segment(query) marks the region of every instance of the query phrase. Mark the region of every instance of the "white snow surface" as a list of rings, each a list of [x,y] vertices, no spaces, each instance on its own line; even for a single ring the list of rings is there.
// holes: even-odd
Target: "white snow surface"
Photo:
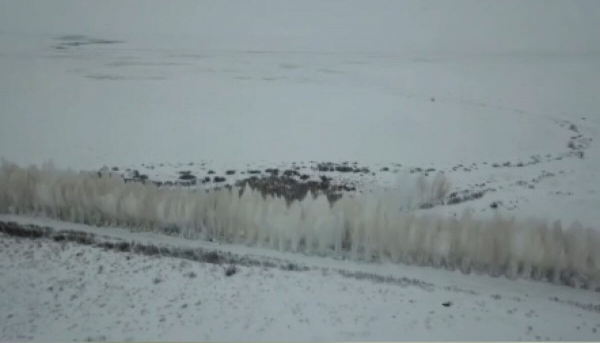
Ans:
[[[228,169],[242,169],[324,161],[357,161],[375,170],[398,162],[403,170],[432,167],[451,173],[457,190],[484,182],[498,190],[475,205],[484,212],[492,201],[502,201],[502,210],[598,225],[600,183],[599,114],[597,91],[600,87],[600,5],[595,0],[417,1],[227,1],[115,1],[87,2],[64,0],[48,2],[4,0],[0,2],[0,155],[23,166],[52,160],[62,168],[97,169],[105,165],[140,169],[154,179],[176,177],[177,170],[190,169],[204,177],[209,168],[221,173]],[[574,133],[567,128],[574,123],[583,139],[592,139],[582,159],[561,157]],[[360,179],[361,183],[394,186],[395,173],[381,173]],[[542,162],[521,168],[493,168],[492,163],[526,163],[537,155]],[[552,174],[531,188],[518,181],[528,182],[547,173]]]
[[[189,170],[200,179],[237,170],[226,178],[229,184],[246,177],[245,170],[297,167],[314,180],[324,175],[356,183],[363,207],[385,203],[380,190],[397,195],[406,188],[402,176],[418,168],[442,171],[452,182],[452,191],[492,189],[481,198],[456,205],[435,207],[432,214],[446,223],[469,208],[486,223],[493,223],[492,215],[539,218],[545,222],[527,230],[528,241],[517,240],[533,260],[562,259],[561,255],[538,255],[540,245],[557,243],[542,238],[555,220],[577,224],[574,231],[600,227],[600,101],[600,2],[593,0],[452,0],[204,1],[186,0],[76,1],[0,0],[0,156],[25,168],[19,180],[32,180],[29,166],[52,160],[60,170],[135,169],[155,180],[177,180],[179,170]],[[434,292],[349,279],[319,271],[293,272],[245,267],[232,278],[224,278],[221,268],[194,262],[181,268],[179,260],[124,255],[81,246],[1,237],[0,339],[162,339],[166,340],[299,338],[307,340],[330,339],[598,339],[598,314],[572,304],[597,304],[597,293],[546,284],[490,278],[390,263],[370,264],[354,261],[335,261],[342,267],[415,277],[434,283]],[[85,220],[99,200],[66,178],[59,183],[37,183],[42,189],[67,190],[68,207],[42,196],[49,194],[22,184],[0,185],[0,204],[4,212],[34,213],[76,221]],[[136,189],[109,219],[131,228],[140,223],[140,185],[113,191],[113,195]],[[315,163],[353,161],[371,169],[372,175],[314,171]],[[233,251],[262,254],[283,254],[288,260],[333,263],[330,257],[315,258],[237,245],[225,246]],[[597,256],[596,243],[580,233],[570,246],[586,247],[578,259]],[[287,216],[262,217],[262,232],[282,228]],[[446,291],[440,284],[474,290],[476,294]],[[201,307],[186,299],[188,314],[178,301],[180,295],[200,300]],[[169,190],[180,206],[186,190]],[[587,270],[598,274],[594,258],[585,261]],[[193,280],[182,276],[191,267],[199,276]],[[115,273],[96,273],[100,263]],[[155,285],[150,281],[159,274],[167,281]],[[177,240],[177,244],[208,244],[200,241]],[[136,233],[130,239],[140,239],[151,233]],[[446,251],[443,243],[427,249]],[[453,307],[439,305],[452,297]],[[329,213],[315,205],[313,213]],[[561,301],[547,300],[553,294]],[[32,220],[22,216],[10,220]]]
[[[122,253],[71,243],[8,237],[3,235],[0,241],[0,271],[3,281],[0,285],[0,315],[3,320],[1,338],[38,341],[95,340],[153,340],[176,341],[195,340],[291,340],[295,341],[324,340],[597,340],[600,323],[598,315],[597,293],[523,280],[516,281],[416,267],[385,264],[355,263],[251,248],[188,240],[152,234],[135,234],[123,229],[102,229],[47,220],[3,215],[0,220],[48,226],[56,228],[96,233],[107,239],[120,239],[167,246],[195,247],[240,254],[256,259],[276,259],[309,268],[304,271],[290,271],[274,268],[238,266],[236,274],[227,277],[224,270],[229,266],[202,263],[173,258]],[[350,273],[366,273],[384,278],[349,278]],[[395,283],[393,278],[407,278],[417,280],[414,284]]]

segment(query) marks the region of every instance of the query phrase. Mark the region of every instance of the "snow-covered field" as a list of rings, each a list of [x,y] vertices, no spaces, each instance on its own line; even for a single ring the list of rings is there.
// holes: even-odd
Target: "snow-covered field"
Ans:
[[[14,238],[2,235],[0,264],[2,300],[0,311],[3,321],[2,334],[3,338],[51,341],[76,340],[163,340],[168,341],[199,340],[299,340],[597,340],[600,327],[600,310],[597,293],[528,281],[517,281],[449,272],[419,267],[357,263],[178,239],[148,234],[140,236],[121,229],[102,230],[73,224],[2,216],[0,220],[54,227],[49,239]],[[159,246],[163,256],[141,253],[142,249],[135,247],[122,252],[117,243],[133,241],[140,245]],[[91,235],[87,244],[76,244],[68,238],[70,232],[84,232]],[[204,251],[218,252],[224,257],[200,257]],[[116,246],[108,249],[104,242],[111,242]],[[234,265],[235,274],[225,274]]]
[[[3,1],[0,13],[0,68],[2,104],[0,155],[23,166],[51,159],[62,168],[97,169],[103,166],[136,169],[154,179],[173,179],[179,170],[191,170],[201,179],[211,169],[223,175],[226,170],[262,169],[297,162],[308,167],[311,161],[356,161],[376,172],[359,178],[366,184],[394,185],[394,171],[434,168],[448,172],[458,190],[482,184],[497,190],[474,206],[487,211],[492,201],[502,201],[501,211],[536,215],[597,225],[600,150],[593,142],[599,133],[597,90],[600,86],[598,4],[594,1],[507,1],[378,1],[374,3],[359,1],[289,1],[229,2],[225,5],[210,1],[81,2],[60,0],[41,4],[35,1]],[[570,139],[582,134],[585,158],[565,157]],[[508,162],[515,168],[496,168]],[[579,132],[568,130],[573,123]],[[393,172],[378,171],[388,166]]]
[[[600,81],[600,5],[594,0],[341,1],[95,1],[56,0],[43,2],[1,0],[0,11],[0,156],[23,167],[53,160],[57,168],[96,171],[104,167],[129,177],[134,173],[160,182],[177,180],[183,171],[201,181],[194,189],[233,184],[252,175],[267,176],[266,169],[293,170],[311,182],[327,177],[353,186],[353,193],[396,194],[406,200],[405,177],[426,172],[430,181],[441,170],[452,183],[450,194],[480,194],[466,201],[425,210],[439,218],[460,217],[466,208],[485,221],[494,215],[524,219],[561,220],[565,229],[576,220],[584,227],[600,228],[600,105],[597,94]],[[3,236],[1,251],[0,339],[30,338],[81,339],[232,339],[507,339],[597,339],[598,313],[572,304],[596,304],[598,293],[527,281],[514,281],[394,264],[369,264],[350,260],[335,262],[341,268],[405,276],[431,283],[431,290],[349,278],[338,273],[323,274],[322,270],[292,271],[245,266],[230,278],[223,276],[222,266],[164,258],[129,255],[71,243],[61,245],[47,238],[32,241]],[[26,212],[10,219],[28,221],[42,198],[38,188],[21,194],[3,185],[0,178],[0,209]],[[599,275],[594,239],[585,241],[588,275]],[[89,214],[102,196],[73,191],[87,200],[73,212]],[[326,171],[317,166],[324,161],[355,166],[357,172]],[[223,245],[241,254],[281,254],[240,245]],[[283,253],[285,260],[309,259],[311,264],[335,263],[328,257],[312,258]],[[113,219],[136,213],[130,220],[139,224],[140,211],[118,208]],[[286,226],[289,217],[266,216],[270,226]],[[88,306],[106,293],[109,288],[116,299]],[[443,287],[457,284],[474,292],[453,292]],[[175,209],[157,218],[172,225]],[[138,240],[150,233],[137,233],[128,239]],[[150,282],[159,273],[166,282]],[[219,297],[227,298],[230,305],[220,306]],[[100,264],[106,265],[107,273],[97,273]],[[198,278],[184,277],[193,268]],[[214,183],[214,176],[225,177],[225,182]],[[44,210],[61,207],[55,201]],[[207,306],[195,307],[193,298]],[[448,309],[440,303],[453,301]]]

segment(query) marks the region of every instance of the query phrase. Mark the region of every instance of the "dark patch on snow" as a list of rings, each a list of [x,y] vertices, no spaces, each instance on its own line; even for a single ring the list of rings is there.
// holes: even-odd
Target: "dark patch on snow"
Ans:
[[[474,190],[469,190],[455,191],[449,194],[448,198],[446,200],[446,205],[453,205],[463,203],[469,201],[473,201],[482,198],[486,193],[496,191],[492,188],[486,188],[488,189]]]
[[[339,165],[335,167],[335,171],[343,173],[353,172],[353,168],[347,165]]]
[[[394,284],[398,286],[405,287],[410,287],[408,286],[416,287],[429,292],[433,292],[434,288],[434,284],[426,282],[421,280],[405,277],[395,277],[390,275],[386,276],[371,273],[363,272],[355,272],[344,270],[338,270],[338,273],[342,276],[359,280],[369,280],[374,282]]]
[[[449,291],[466,294],[471,295],[478,295],[480,294],[473,290],[467,290],[459,287],[455,285],[451,286],[448,286],[444,287],[444,290]]]
[[[253,266],[272,268],[291,271],[306,271],[310,268],[296,265],[293,269],[289,267],[290,263],[285,261],[280,261],[276,259],[258,259],[247,256],[239,255],[228,252],[213,251],[195,247],[193,248],[169,246],[165,245],[159,246],[152,244],[137,243],[126,241],[108,241],[97,235],[92,233],[69,230],[56,230],[50,227],[44,227],[33,225],[23,225],[13,222],[6,222],[0,221],[0,232],[14,237],[19,237],[31,239],[48,239],[55,240],[54,237],[61,237],[61,241],[70,242],[123,253],[130,253],[148,256],[157,256],[179,258],[193,261],[219,265],[228,264],[232,265]],[[85,240],[80,238],[85,236]]]
[[[352,163],[351,167],[350,162],[346,161],[341,163],[326,162],[319,163],[312,169],[321,172],[328,172],[351,173],[370,173],[369,168],[365,167],[359,167],[357,162]]]
[[[94,45],[105,45],[125,43],[123,41],[94,38],[88,36],[82,35],[66,35],[58,37],[54,39],[62,42],[57,45],[53,47],[58,50],[62,50],[79,47]]]
[[[343,182],[338,184],[334,183],[332,178],[322,175],[319,181],[309,180],[309,175],[301,175],[299,180],[293,177],[300,174],[294,171],[286,172],[282,175],[273,175],[260,177],[254,176],[239,181],[235,184],[242,188],[248,186],[253,189],[260,191],[263,196],[270,196],[283,197],[289,203],[302,200],[310,193],[314,195],[325,194],[330,202],[334,202],[340,198],[343,192],[348,192],[356,190],[354,186]]]
[[[294,170],[287,169],[289,170],[285,170],[283,174],[285,177],[300,176],[300,173],[298,171]]]
[[[127,174],[123,179],[126,183],[131,182],[138,182],[145,183],[149,179],[147,174],[143,174],[141,173],[137,170],[136,169],[132,170],[128,169]],[[99,177],[103,176],[102,171],[99,172]]]
[[[290,271],[298,271],[302,269],[297,265],[298,264],[293,263],[288,263],[285,267],[284,269]]]
[[[555,302],[572,306],[583,310],[600,314],[600,303],[598,304],[583,304],[579,302],[571,300],[564,300],[560,299],[557,297],[550,297],[549,300]]]
[[[180,170],[179,175],[180,173],[179,180],[190,181],[195,181],[197,176],[193,175],[191,171],[181,171]]]
[[[237,269],[235,265],[229,265],[225,270],[225,276],[228,277],[232,276],[233,275],[237,272]]]

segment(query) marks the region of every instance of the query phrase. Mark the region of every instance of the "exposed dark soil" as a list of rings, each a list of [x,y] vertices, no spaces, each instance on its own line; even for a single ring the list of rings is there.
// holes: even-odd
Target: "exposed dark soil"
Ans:
[[[340,198],[344,192],[356,191],[356,189],[354,185],[344,183],[340,184],[334,184],[332,179],[325,176],[322,176],[320,181],[308,180],[308,177],[300,176],[300,180],[293,178],[299,173],[289,173],[286,171],[283,175],[273,174],[261,177],[253,176],[239,181],[235,184],[240,187],[244,187],[247,185],[253,189],[258,190],[265,196],[267,195],[283,197],[289,203],[295,200],[303,200],[310,190],[314,195],[325,194],[330,202],[334,202]]]
[[[352,173],[361,173],[365,174],[370,173],[369,168],[365,167],[359,167],[358,164],[354,163],[352,165],[348,162],[338,163],[328,162],[324,162],[317,165],[312,169],[321,172],[329,172]]]

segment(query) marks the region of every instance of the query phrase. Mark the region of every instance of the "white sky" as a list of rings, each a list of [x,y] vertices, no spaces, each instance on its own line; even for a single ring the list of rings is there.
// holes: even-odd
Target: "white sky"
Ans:
[[[358,52],[401,53],[405,51],[468,53],[472,51],[495,53],[502,52],[600,51],[600,1],[592,0],[462,0],[458,1],[434,0],[323,1],[319,0],[289,1],[272,0],[250,1],[232,0],[225,5],[220,1],[187,0],[183,1],[127,1],[115,0],[95,1],[63,0],[59,1],[3,0],[0,4],[0,32],[22,33],[75,34],[93,34],[120,38],[144,39],[151,42],[153,37],[166,36],[182,40],[191,40],[210,49],[240,49],[339,52]]]

